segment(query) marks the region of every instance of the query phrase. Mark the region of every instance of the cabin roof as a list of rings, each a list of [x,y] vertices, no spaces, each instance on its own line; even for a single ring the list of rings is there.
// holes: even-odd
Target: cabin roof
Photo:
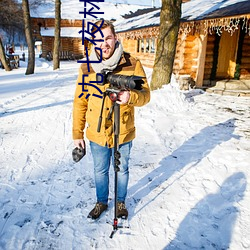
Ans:
[[[182,12],[181,21],[184,22],[197,21],[201,20],[217,18],[250,14],[250,0],[192,0],[182,4]],[[150,9],[151,11],[147,13],[135,16],[136,15],[131,15],[131,19],[127,16],[125,20],[120,19],[114,23],[117,33],[121,32],[154,26],[159,26],[160,22],[160,8]]]
[[[248,0],[191,0],[191,1],[184,4],[183,3],[182,16],[182,20],[185,21],[193,21],[207,19],[217,18],[231,16],[246,14],[250,14],[250,1]]]
[[[118,4],[107,2],[99,2],[94,4],[99,7],[99,11],[96,7],[92,11],[99,12],[104,12],[104,14],[95,14],[98,18],[98,19],[102,18],[110,20],[115,19],[115,20],[119,19],[123,15],[130,14],[137,11],[139,9],[146,9],[151,7],[147,6],[128,4]],[[79,2],[68,0],[61,0],[61,18],[63,19],[76,20],[80,20],[84,19],[84,15],[79,13],[79,11],[84,11],[84,2]],[[44,3],[36,8],[31,9],[30,12],[31,17],[36,18],[55,18],[55,3],[50,0],[46,0]],[[94,6],[87,3],[87,10]],[[87,15],[88,19],[94,19],[94,17]]]

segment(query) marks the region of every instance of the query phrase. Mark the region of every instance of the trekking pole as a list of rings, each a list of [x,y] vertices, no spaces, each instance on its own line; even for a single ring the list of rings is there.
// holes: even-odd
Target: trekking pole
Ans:
[[[118,210],[117,203],[118,183],[118,173],[120,170],[119,166],[120,164],[120,156],[119,147],[120,119],[120,105],[115,102],[114,103],[114,169],[115,175],[114,182],[114,203],[115,201],[114,208],[114,214],[113,229],[111,233],[110,238],[112,238],[115,233],[118,229],[118,225],[117,210]]]

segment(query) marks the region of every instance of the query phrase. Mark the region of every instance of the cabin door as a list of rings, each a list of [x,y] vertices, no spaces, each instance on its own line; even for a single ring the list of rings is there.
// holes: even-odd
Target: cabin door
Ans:
[[[236,60],[238,47],[239,31],[240,30],[236,30],[233,34],[232,37],[229,32],[225,31],[221,34],[221,37],[219,47],[218,63],[217,67],[216,78],[221,78],[219,79],[226,78],[233,78],[234,76],[236,64]]]

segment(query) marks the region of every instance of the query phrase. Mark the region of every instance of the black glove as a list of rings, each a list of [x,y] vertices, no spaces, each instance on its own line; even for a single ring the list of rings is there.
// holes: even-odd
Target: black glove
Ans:
[[[78,162],[83,158],[86,153],[86,149],[81,147],[76,147],[72,152],[72,156],[74,161],[77,162]]]

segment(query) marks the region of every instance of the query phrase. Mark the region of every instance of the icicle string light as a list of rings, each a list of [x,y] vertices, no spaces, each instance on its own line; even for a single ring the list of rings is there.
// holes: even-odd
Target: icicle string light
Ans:
[[[191,33],[195,34],[196,33],[203,33],[205,36],[214,32],[220,36],[224,31],[229,32],[232,36],[235,31],[239,29],[240,21],[242,19],[242,28],[250,37],[250,16],[248,15],[246,16],[235,17],[227,18],[221,18],[205,20],[197,21],[185,22],[181,22],[179,30],[179,34],[184,34],[185,36]],[[137,39],[141,39],[146,37],[149,38],[158,38],[159,34],[159,26],[153,26],[155,27],[144,28],[123,32],[118,33],[118,37],[120,38],[136,40]]]
[[[242,17],[221,18],[215,19],[205,20],[198,22],[189,22],[181,23],[180,26],[179,33],[183,33],[186,35],[192,32],[195,33],[199,33],[203,32],[204,35],[211,34],[214,32],[218,35],[220,36],[223,31],[229,32],[231,36],[233,35],[235,31],[239,29],[240,21],[240,20],[244,20],[243,21],[242,29],[245,29],[245,31],[249,36],[250,34],[250,17],[248,16],[244,16]]]

